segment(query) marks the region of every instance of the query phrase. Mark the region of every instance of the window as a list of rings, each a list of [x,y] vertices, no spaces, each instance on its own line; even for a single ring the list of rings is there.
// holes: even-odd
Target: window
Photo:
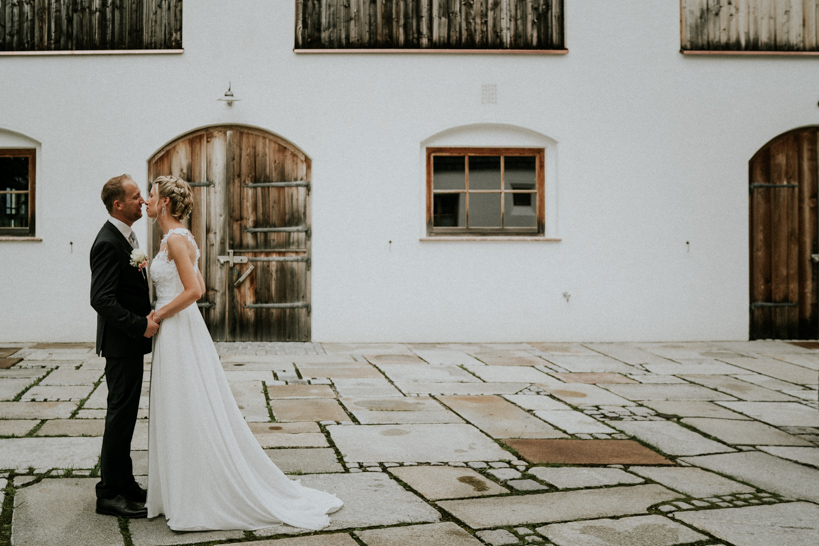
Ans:
[[[182,47],[182,0],[110,0],[101,2],[97,0],[47,1],[22,0],[10,2],[2,0],[0,4],[0,52],[13,52],[36,53],[55,51],[70,51],[74,52],[156,50],[179,52]]]
[[[555,53],[565,53],[563,0],[493,0],[457,1],[445,0],[381,0],[375,1],[353,0],[296,0],[296,16],[295,49],[302,52],[328,50],[425,50],[442,51],[519,50]]]
[[[767,53],[786,54],[819,54],[819,0],[757,0],[749,1],[727,0],[681,0],[681,52],[688,54],[716,53],[729,54],[762,54]]]
[[[35,236],[34,226],[35,162],[35,149],[0,149],[0,236]]]
[[[427,233],[431,236],[516,236],[544,235],[544,148],[427,148]]]

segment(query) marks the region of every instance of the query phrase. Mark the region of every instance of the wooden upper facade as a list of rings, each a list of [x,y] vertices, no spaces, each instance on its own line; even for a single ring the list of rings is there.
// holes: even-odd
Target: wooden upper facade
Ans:
[[[178,50],[182,48],[182,0],[0,0],[0,52],[36,52],[128,50]]]

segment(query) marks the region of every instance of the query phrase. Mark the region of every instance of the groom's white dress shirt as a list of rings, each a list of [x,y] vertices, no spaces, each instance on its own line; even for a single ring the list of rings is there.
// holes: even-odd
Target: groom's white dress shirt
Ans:
[[[132,228],[123,222],[113,217],[109,217],[108,221],[114,225],[131,244],[135,248],[139,247],[136,237],[136,235]]]

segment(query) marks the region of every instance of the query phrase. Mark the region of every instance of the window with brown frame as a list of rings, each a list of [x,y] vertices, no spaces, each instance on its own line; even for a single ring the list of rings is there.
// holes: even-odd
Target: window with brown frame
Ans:
[[[0,236],[23,236],[30,237],[35,235],[35,199],[35,163],[36,151],[32,149],[0,149]]]
[[[432,236],[543,236],[545,223],[544,182],[544,148],[427,148],[427,234]]]

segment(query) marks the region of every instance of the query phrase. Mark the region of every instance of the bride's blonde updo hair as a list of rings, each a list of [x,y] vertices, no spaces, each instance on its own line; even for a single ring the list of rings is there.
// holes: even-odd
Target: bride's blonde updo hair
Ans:
[[[160,199],[170,198],[170,210],[168,211],[170,215],[180,220],[186,217],[190,217],[194,205],[192,191],[188,183],[174,176],[159,176],[153,181],[158,187],[158,195]]]

